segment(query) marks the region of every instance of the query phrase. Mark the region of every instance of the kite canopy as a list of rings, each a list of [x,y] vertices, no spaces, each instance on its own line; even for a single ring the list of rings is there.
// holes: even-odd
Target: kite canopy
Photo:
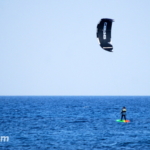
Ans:
[[[105,18],[101,19],[101,20],[97,26],[97,37],[100,45],[103,49],[108,51],[111,52],[112,52],[113,46],[111,42],[111,32],[112,22],[114,22],[114,20],[112,19],[106,18]]]

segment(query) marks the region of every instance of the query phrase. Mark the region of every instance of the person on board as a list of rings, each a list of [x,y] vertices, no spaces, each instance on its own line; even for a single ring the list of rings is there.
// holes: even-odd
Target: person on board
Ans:
[[[126,119],[126,109],[127,108],[123,107],[121,113],[121,120],[123,120],[123,117],[125,121]]]

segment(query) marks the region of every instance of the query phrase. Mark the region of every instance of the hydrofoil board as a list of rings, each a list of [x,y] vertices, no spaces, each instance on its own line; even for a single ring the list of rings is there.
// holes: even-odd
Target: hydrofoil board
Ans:
[[[115,121],[120,122],[126,122],[126,123],[131,121],[129,120],[121,120],[119,119]]]

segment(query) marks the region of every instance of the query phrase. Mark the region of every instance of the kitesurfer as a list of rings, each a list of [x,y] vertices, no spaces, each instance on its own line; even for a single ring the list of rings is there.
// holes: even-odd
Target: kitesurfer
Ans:
[[[123,107],[121,113],[121,120],[124,118],[126,121],[126,107]]]

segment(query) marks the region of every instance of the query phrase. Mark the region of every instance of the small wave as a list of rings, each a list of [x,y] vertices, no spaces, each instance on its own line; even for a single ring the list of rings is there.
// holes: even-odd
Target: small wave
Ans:
[[[113,146],[117,144],[117,142],[103,142],[102,145],[105,146]]]
[[[86,120],[78,120],[69,122],[67,123],[84,123],[89,121]]]

